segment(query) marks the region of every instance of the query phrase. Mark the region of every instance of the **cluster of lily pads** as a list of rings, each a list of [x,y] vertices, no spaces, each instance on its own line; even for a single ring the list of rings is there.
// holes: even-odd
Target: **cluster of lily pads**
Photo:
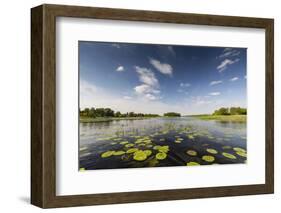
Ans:
[[[240,160],[242,156],[246,161],[247,154],[246,150],[240,147],[236,147],[226,146],[225,143],[231,140],[232,136],[231,132],[227,133],[222,137],[218,137],[208,131],[208,129],[201,129],[199,130],[190,125],[176,125],[173,123],[169,123],[149,130],[145,127],[130,131],[123,131],[120,128],[115,134],[107,135],[95,140],[104,144],[107,150],[105,151],[99,151],[99,155],[101,159],[114,158],[114,160],[139,162],[154,162],[148,166],[153,165],[153,166],[169,157],[171,147],[185,145],[190,148],[182,151],[186,154],[188,160],[185,165],[189,166],[202,165],[203,162],[210,164],[214,163],[223,158],[235,161],[238,157]],[[196,146],[191,145],[188,143],[198,143],[196,138],[205,139],[203,138],[209,139],[206,141],[213,141],[217,144],[221,144],[221,148],[217,149],[211,146],[207,143],[201,143]],[[80,153],[86,152],[88,148],[82,147],[80,149]],[[244,135],[241,139],[245,140]],[[85,170],[81,167],[81,171]]]
[[[124,145],[122,150],[111,150],[101,153],[101,157],[103,158],[107,158],[112,156],[129,155],[130,158],[131,156],[133,160],[138,161],[144,161],[149,157],[153,155],[154,155],[157,160],[165,160],[169,151],[169,146],[166,145],[164,146],[157,145],[153,144],[152,140],[147,136],[143,137],[139,136],[135,136],[136,139],[133,144],[126,141],[119,142],[120,145]],[[111,144],[115,146],[116,143]]]
[[[228,159],[235,160],[238,158],[233,154],[227,152],[223,152],[219,153],[216,149],[211,148],[207,148],[205,152],[209,153],[208,155],[204,155],[202,156],[202,160],[207,162],[209,163],[213,163],[216,159],[216,155],[220,155]],[[245,149],[238,147],[234,147],[233,150],[234,150],[236,155],[239,156],[246,158],[247,157],[247,153]],[[186,153],[190,156],[194,157],[197,156],[197,152],[194,150],[187,150]],[[200,165],[199,163],[194,161],[187,162],[186,166],[191,166]],[[230,146],[226,146],[222,148],[232,149],[231,148]]]

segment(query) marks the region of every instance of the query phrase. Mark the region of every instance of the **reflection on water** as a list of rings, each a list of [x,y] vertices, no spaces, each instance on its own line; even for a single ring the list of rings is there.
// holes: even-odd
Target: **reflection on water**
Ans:
[[[179,118],[155,118],[139,120],[125,120],[105,122],[89,123],[80,123],[80,167],[86,170],[99,169],[130,168],[142,167],[196,165],[220,164],[243,163],[246,161],[246,123],[211,121],[206,121],[195,118],[187,117]]]

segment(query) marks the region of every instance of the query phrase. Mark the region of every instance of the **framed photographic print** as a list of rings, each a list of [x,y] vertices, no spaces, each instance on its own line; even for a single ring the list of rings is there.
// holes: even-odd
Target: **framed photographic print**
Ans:
[[[32,105],[31,178],[31,204],[44,208],[169,200],[273,193],[274,189],[274,97],[274,38],[273,34],[274,24],[272,19],[191,14],[57,5],[42,5],[31,9],[31,60]]]

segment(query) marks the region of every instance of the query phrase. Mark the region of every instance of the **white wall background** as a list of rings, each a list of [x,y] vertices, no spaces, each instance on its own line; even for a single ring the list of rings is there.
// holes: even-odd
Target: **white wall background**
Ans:
[[[116,205],[105,206],[52,209],[48,212],[77,212],[81,211],[88,212],[131,212],[135,211],[144,212],[171,212],[175,211],[202,212],[250,212],[257,210],[276,212],[280,206],[281,190],[280,180],[281,172],[280,164],[281,158],[280,134],[281,116],[280,110],[281,98],[280,94],[281,88],[280,62],[276,59],[281,58],[280,45],[281,17],[279,1],[273,0],[253,1],[237,0],[233,1],[223,0],[172,0],[168,1],[162,0],[143,0],[139,1],[127,0],[88,0],[80,1],[70,0],[50,1],[28,0],[22,1],[10,0],[1,2],[0,11],[0,24],[1,28],[0,37],[0,63],[1,67],[0,88],[1,100],[0,109],[0,135],[1,139],[0,156],[1,173],[0,178],[0,212],[18,211],[23,212],[38,212],[43,210],[29,205],[30,173],[30,8],[43,3],[65,4],[135,9],[156,10],[179,12],[232,15],[275,18],[275,24],[275,103],[275,181],[275,195],[264,195],[190,200]]]

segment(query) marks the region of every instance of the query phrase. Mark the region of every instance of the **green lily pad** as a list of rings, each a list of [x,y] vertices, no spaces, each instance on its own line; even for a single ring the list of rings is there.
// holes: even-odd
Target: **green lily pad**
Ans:
[[[164,160],[167,156],[167,154],[163,152],[160,152],[156,154],[156,159],[160,160]]]
[[[196,156],[197,154],[198,153],[194,150],[187,150],[186,153],[191,156]]]
[[[236,152],[236,154],[243,157],[247,157],[247,153],[245,152]]]
[[[143,151],[147,156],[148,158],[152,153],[152,151],[150,150],[145,150]]]
[[[237,152],[244,152],[245,154],[246,150],[238,147],[234,147],[233,150]]]
[[[208,155],[204,155],[202,158],[204,161],[211,162],[215,161],[215,157]]]
[[[122,145],[124,145],[130,143],[128,141],[124,141],[119,143]]]
[[[109,151],[102,153],[101,157],[104,158],[105,158],[109,157],[113,155],[115,151]]]
[[[194,166],[201,165],[199,163],[195,162],[191,162],[193,161],[186,163],[186,166]]]
[[[80,172],[87,170],[84,168],[80,168],[79,171],[82,171]]]
[[[158,141],[162,141],[160,142],[166,141],[164,140],[166,139],[162,138]]]
[[[176,143],[181,143],[183,141],[178,140],[173,141]]]
[[[235,159],[237,158],[233,155],[232,154],[223,152],[222,155],[227,158],[231,159]]]
[[[217,154],[219,152],[216,150],[211,148],[207,148],[206,151],[212,154]]]
[[[136,148],[132,148],[130,149],[129,149],[125,152],[129,154],[131,153],[133,153],[139,150]]]
[[[188,138],[192,140],[195,138],[193,135],[187,135]]]
[[[231,146],[224,146],[221,148],[226,149],[231,149]]]
[[[140,150],[139,150],[135,152],[133,158],[134,160],[139,161],[143,161],[147,159],[147,156],[144,151]]]
[[[129,148],[134,146],[134,144],[130,143],[129,143],[124,146],[127,148]]]
[[[115,156],[117,156],[122,155],[126,153],[125,151],[119,150],[120,151],[116,151],[112,154]]]

